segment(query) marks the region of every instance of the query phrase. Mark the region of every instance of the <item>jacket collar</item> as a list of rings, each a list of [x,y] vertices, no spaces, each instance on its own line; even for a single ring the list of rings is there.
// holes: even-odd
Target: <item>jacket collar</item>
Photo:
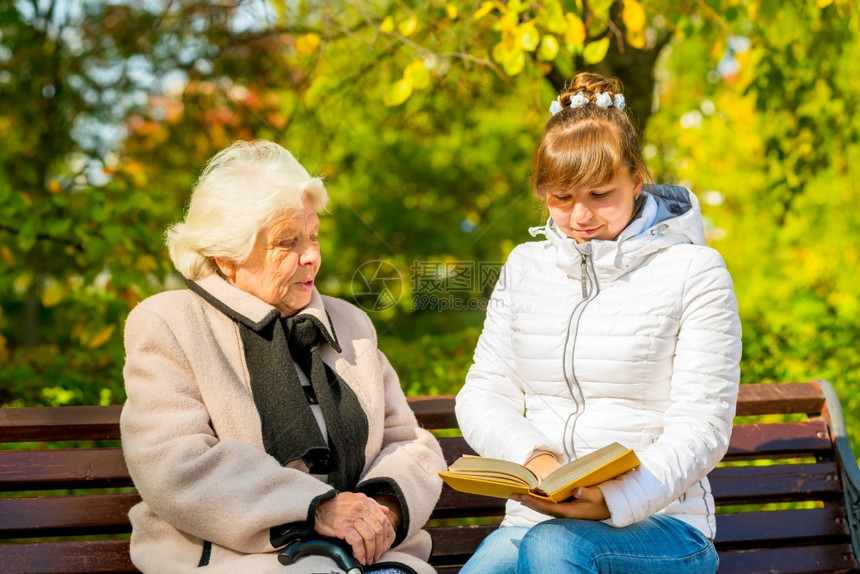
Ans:
[[[217,274],[212,274],[198,281],[186,280],[187,287],[208,303],[235,321],[244,325],[257,332],[261,331],[271,323],[280,319],[280,311],[276,308],[251,294],[233,286]],[[328,342],[337,352],[341,351],[335,332],[321,296],[316,288],[314,288],[310,303],[295,316],[310,314],[318,323],[321,331]]]
[[[616,240],[593,240],[583,243],[578,243],[561,232],[550,216],[545,227],[529,229],[532,235],[542,232],[556,249],[556,265],[568,274],[580,279],[583,255],[587,256],[594,268],[600,281],[615,279],[637,267],[650,255],[672,245],[682,243],[705,244],[703,224],[698,200],[692,192],[685,188],[677,186],[645,184],[642,192],[647,195],[646,204],[636,219],[629,224]]]

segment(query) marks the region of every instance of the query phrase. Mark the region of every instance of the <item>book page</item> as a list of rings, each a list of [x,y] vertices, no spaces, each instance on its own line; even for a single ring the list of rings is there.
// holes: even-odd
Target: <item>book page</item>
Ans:
[[[467,455],[460,458],[451,465],[447,472],[464,476],[494,480],[500,480],[508,483],[525,485],[531,488],[536,488],[538,483],[537,479],[531,471],[521,465],[508,461],[497,459],[472,456]]]
[[[569,462],[553,472],[540,484],[540,489],[547,493],[551,493],[585,475],[611,462],[627,453],[629,449],[618,443],[612,443],[607,446]]]

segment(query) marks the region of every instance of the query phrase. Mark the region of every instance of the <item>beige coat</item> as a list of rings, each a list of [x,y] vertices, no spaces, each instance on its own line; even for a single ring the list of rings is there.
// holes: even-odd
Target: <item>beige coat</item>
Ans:
[[[274,308],[213,275],[196,284],[210,299],[231,312],[233,319],[191,290],[165,292],[145,300],[130,313],[125,329],[126,361],[124,372],[127,397],[121,420],[123,447],[129,470],[143,500],[129,512],[132,524],[131,557],[144,574],[290,574],[338,571],[330,559],[310,556],[287,568],[278,562],[272,533],[285,525],[311,520],[317,504],[334,494],[331,486],[309,474],[301,459],[282,466],[263,449],[260,417],[254,403],[237,319],[251,325],[272,316]],[[368,317],[348,302],[315,294],[305,312],[313,315],[335,336],[342,350],[340,354],[326,342],[319,348],[322,357],[356,394],[369,423],[364,455],[365,465],[357,490],[367,481],[391,483],[403,506],[403,523],[397,535],[400,542],[379,561],[409,565],[421,574],[435,571],[425,561],[431,549],[430,536],[422,530],[440,493],[441,481],[436,473],[446,467],[436,439],[418,426],[389,363],[377,347],[376,333]]]

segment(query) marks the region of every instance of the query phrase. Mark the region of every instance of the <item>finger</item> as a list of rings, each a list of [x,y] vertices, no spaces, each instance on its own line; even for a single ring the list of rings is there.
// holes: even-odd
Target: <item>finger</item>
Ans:
[[[518,495],[514,497],[514,499],[527,507],[542,513],[553,515],[552,511],[556,505],[553,503],[542,500],[531,496],[523,495]]]
[[[376,539],[376,551],[373,562],[377,562],[381,557],[391,546],[394,540],[395,534],[392,526],[389,521],[387,524],[383,526]]]
[[[373,525],[362,520],[355,523],[355,530],[361,537],[363,541],[364,556],[365,560],[358,560],[366,565],[376,560],[376,539],[377,533],[374,529]]]
[[[375,500],[369,499],[367,502],[367,509],[369,513],[380,525],[384,525],[388,520],[387,516],[389,509]]]
[[[388,522],[384,530],[384,538],[382,544],[378,549],[378,555],[374,561],[378,561],[384,553],[390,549],[396,537],[396,533],[394,529],[392,524]]]
[[[351,546],[353,555],[358,562],[362,564],[367,564],[366,557],[367,559],[365,543],[363,538],[357,530],[353,529],[344,536],[344,540]]]
[[[588,488],[579,488],[574,492],[574,496],[576,499],[592,503],[599,503],[603,502],[604,498],[600,489],[596,487],[590,487]]]

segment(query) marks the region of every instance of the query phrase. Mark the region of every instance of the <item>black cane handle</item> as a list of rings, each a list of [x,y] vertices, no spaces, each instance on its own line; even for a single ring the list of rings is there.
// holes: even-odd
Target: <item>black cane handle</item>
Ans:
[[[348,574],[363,574],[363,570],[354,557],[339,544],[331,540],[315,539],[308,540],[294,540],[288,544],[279,552],[278,559],[282,565],[291,565],[301,558],[308,555],[319,555],[329,557],[344,571]]]

